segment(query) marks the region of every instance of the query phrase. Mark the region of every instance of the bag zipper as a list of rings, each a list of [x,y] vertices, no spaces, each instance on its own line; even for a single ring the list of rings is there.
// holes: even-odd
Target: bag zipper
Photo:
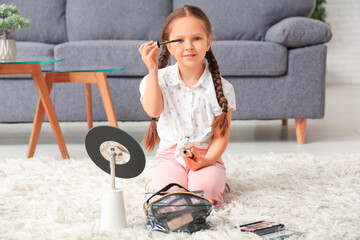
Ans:
[[[190,192],[181,191],[178,191],[174,192],[168,193],[157,199],[153,201],[146,205],[146,200],[143,206],[145,212],[147,213],[147,208],[152,204],[156,202],[161,200],[163,198],[170,195],[175,194],[187,194],[192,195],[196,197],[201,198],[207,201],[211,204],[213,203],[208,199],[204,197],[194,193]]]

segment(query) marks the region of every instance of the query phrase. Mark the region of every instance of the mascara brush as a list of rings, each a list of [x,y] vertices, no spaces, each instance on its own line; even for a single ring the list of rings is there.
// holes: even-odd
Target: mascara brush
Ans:
[[[179,42],[183,40],[179,39],[176,39],[178,40],[174,40],[163,42],[159,42],[157,41],[156,43],[159,48],[161,47],[159,46],[170,43]]]

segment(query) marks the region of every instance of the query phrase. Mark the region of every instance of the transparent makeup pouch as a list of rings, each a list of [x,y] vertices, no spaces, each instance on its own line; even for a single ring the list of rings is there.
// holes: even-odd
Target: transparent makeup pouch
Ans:
[[[180,185],[172,183],[155,193],[144,202],[144,209],[147,219],[147,228],[152,231],[158,231],[166,233],[175,232],[185,232],[192,233],[201,230],[210,228],[210,223],[206,220],[213,208],[212,202],[204,197],[188,190]],[[177,186],[185,191],[167,192],[172,186]]]

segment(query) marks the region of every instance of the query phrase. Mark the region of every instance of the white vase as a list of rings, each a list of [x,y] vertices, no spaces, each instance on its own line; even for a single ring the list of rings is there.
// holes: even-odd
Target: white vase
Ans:
[[[15,60],[17,53],[15,40],[9,39],[0,39],[0,60]]]

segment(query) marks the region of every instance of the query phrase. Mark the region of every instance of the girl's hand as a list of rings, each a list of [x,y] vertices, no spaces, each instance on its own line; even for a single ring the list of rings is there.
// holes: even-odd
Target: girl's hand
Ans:
[[[142,57],[142,61],[144,62],[147,67],[149,71],[158,69],[158,62],[157,55],[159,48],[156,43],[157,42],[151,41],[150,42],[140,45],[139,51]]]
[[[186,165],[190,170],[195,171],[200,169],[209,165],[209,161],[202,155],[198,154],[195,148],[191,148],[190,150],[193,155],[193,158],[187,157],[183,155],[183,158]]]

